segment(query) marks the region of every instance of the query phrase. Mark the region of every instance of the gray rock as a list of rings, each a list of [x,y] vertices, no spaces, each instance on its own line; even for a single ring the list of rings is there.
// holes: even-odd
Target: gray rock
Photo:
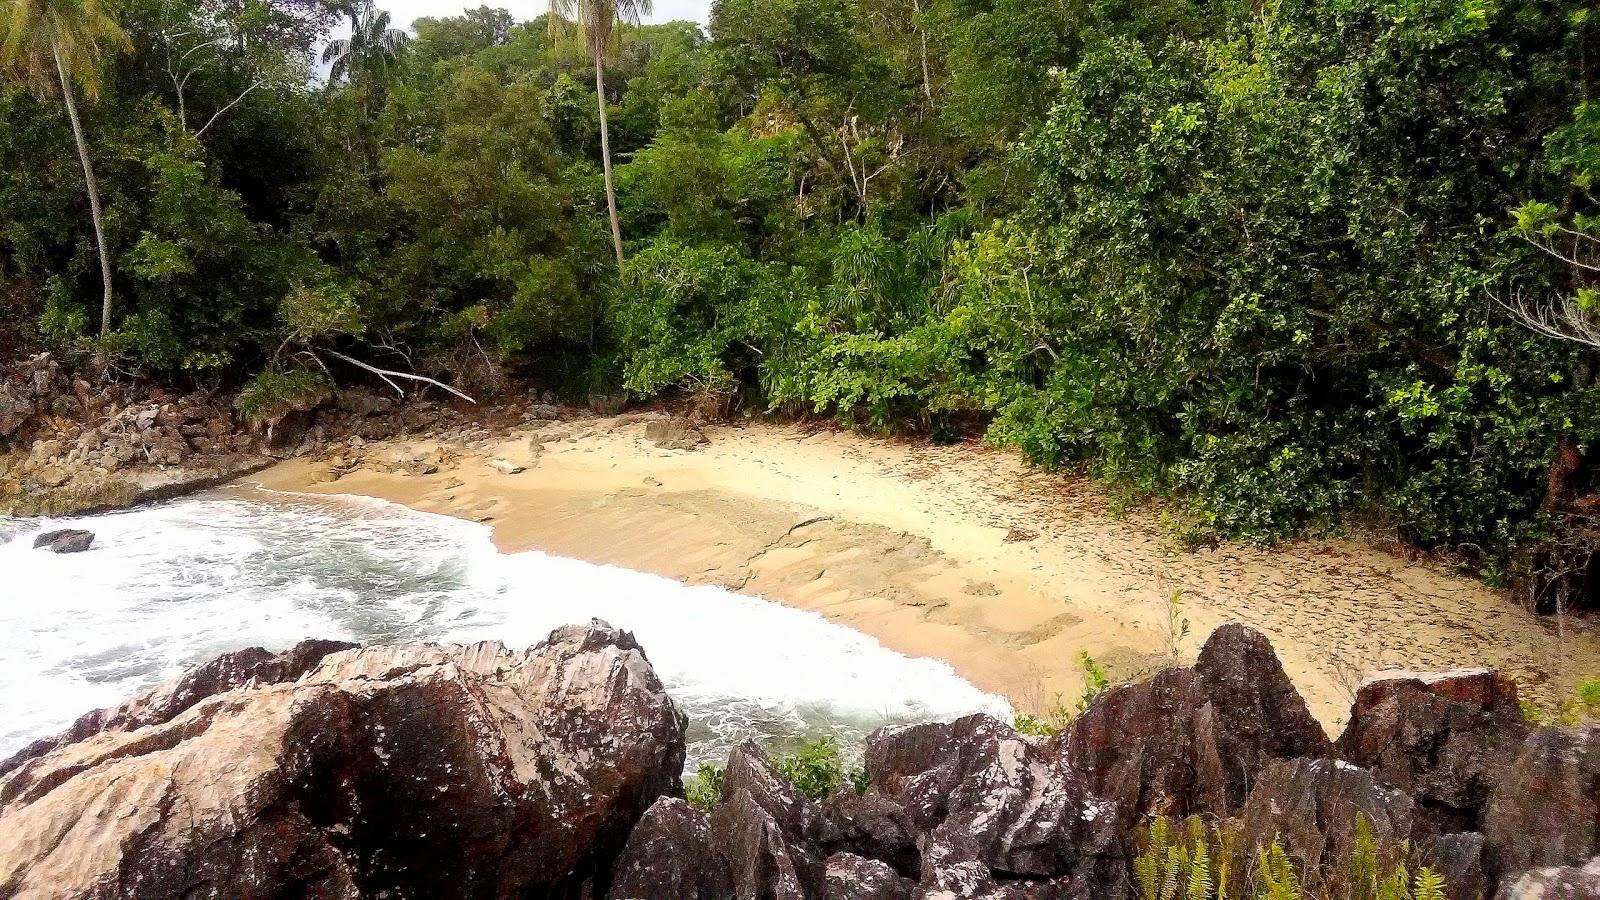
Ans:
[[[1542,727],[1533,732],[1497,779],[1482,816],[1486,865],[1492,875],[1503,877],[1536,867],[1575,866],[1600,853],[1600,724],[1577,728]]]
[[[614,866],[608,897],[612,900],[656,900],[661,897],[682,900],[721,900],[732,895],[733,889],[729,867],[718,848],[706,816],[679,798],[663,797],[653,804],[634,828],[621,855]]]
[[[85,552],[91,548],[96,536],[90,531],[75,529],[67,529],[45,533],[37,536],[33,544],[34,549],[43,549],[60,554]]]
[[[1354,849],[1358,815],[1366,818],[1380,847],[1393,847],[1411,838],[1413,803],[1406,794],[1380,786],[1371,772],[1342,761],[1327,759],[1272,760],[1259,774],[1244,806],[1239,846],[1247,854],[1278,839],[1291,857],[1313,872],[1349,859]],[[1250,860],[1242,858],[1236,862],[1236,871],[1244,871]]]
[[[645,438],[662,449],[686,450],[694,450],[710,441],[699,429],[680,419],[664,419],[647,422],[645,429]]]
[[[1600,856],[1596,856],[1581,867],[1548,867],[1528,872],[1505,884],[1496,896],[1498,900],[1597,900],[1600,896]]]
[[[717,806],[710,816],[710,826],[716,843],[730,863],[734,887],[732,897],[736,900],[812,900],[822,893],[823,865],[802,846],[791,841],[775,818],[759,805],[749,790],[741,789]]]
[[[836,853],[825,860],[823,900],[909,900],[916,896],[917,886],[916,882],[903,878],[889,864],[848,853]]]

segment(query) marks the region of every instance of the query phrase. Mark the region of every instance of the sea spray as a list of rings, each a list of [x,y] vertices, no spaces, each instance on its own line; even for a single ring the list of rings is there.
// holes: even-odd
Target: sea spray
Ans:
[[[690,765],[720,754],[747,735],[786,743],[817,732],[836,732],[847,745],[884,723],[954,717],[974,710],[1008,715],[1005,701],[977,690],[940,661],[905,657],[856,632],[811,613],[712,587],[689,587],[665,578],[538,553],[501,554],[493,547],[488,527],[375,500],[252,492],[195,499],[74,521],[98,534],[94,551],[77,557],[32,550],[32,538],[59,522],[0,520],[0,710],[0,755],[203,658],[251,645],[282,648],[307,635],[377,641],[496,639],[514,647],[536,643],[557,625],[599,617],[634,632],[691,721]]]

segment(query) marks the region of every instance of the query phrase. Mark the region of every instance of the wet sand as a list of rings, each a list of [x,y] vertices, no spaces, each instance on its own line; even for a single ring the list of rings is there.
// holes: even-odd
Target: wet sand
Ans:
[[[1600,676],[1600,630],[1592,622],[1539,619],[1475,581],[1350,542],[1306,541],[1268,550],[1229,544],[1195,553],[1176,549],[1144,510],[1114,515],[1110,498],[1094,481],[1033,471],[1016,454],[973,444],[939,447],[790,424],[706,426],[709,443],[693,450],[664,450],[645,439],[646,415],[564,421],[465,446],[403,439],[365,446],[362,465],[336,477],[326,460],[292,459],[251,479],[268,489],[371,496],[489,524],[502,551],[538,550],[731,589],[819,612],[904,653],[946,659],[968,680],[1043,714],[1082,693],[1078,656],[1085,650],[1118,678],[1135,677],[1177,658],[1189,662],[1210,629],[1231,620],[1264,630],[1315,714],[1332,730],[1344,724],[1352,688],[1364,673],[1386,668],[1439,669],[1490,664],[1511,674],[1537,699],[1567,696],[1576,678]],[[1191,633],[1173,646],[1166,599],[1180,590]],[[430,455],[432,474],[407,474],[388,462]],[[515,475],[496,470],[491,459],[526,467]]]

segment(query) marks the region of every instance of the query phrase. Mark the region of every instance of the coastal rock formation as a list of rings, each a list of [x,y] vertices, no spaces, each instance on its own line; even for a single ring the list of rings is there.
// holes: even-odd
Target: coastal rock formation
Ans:
[[[535,649],[514,653],[495,643],[458,647],[420,645],[334,652],[297,680],[247,685],[206,696],[156,724],[107,727],[25,758],[0,777],[0,895],[24,897],[186,897],[198,892],[216,896],[457,896],[570,895],[606,872],[642,813],[661,796],[675,790],[684,759],[683,721],[632,636],[599,624],[560,629]],[[206,690],[161,692],[186,698]]]
[[[1488,672],[1389,675],[1363,686],[1336,757],[1259,634],[1234,625],[1215,632],[1195,665],[1103,693],[1067,731],[1045,740],[988,716],[880,729],[866,740],[863,777],[820,799],[805,794],[751,741],[731,752],[709,814],[681,799],[685,724],[632,636],[599,623],[559,629],[535,649],[515,653],[497,644],[355,648],[335,641],[308,641],[278,655],[254,648],[223,656],[113,708],[95,712],[0,764],[0,897],[195,896],[683,898],[687,900],[907,900],[914,897],[1020,900],[1133,900],[1135,863],[1150,816],[1203,811],[1230,835],[1233,872],[1250,872],[1259,849],[1276,841],[1310,880],[1349,864],[1362,846],[1415,847],[1411,862],[1444,874],[1454,897],[1600,898],[1600,728],[1532,728],[1515,718],[1512,686]]]
[[[1241,807],[1258,770],[1275,759],[1314,758],[1329,756],[1329,740],[1290,682],[1265,636],[1235,623],[1218,628],[1205,643],[1194,667],[1168,668],[1148,680],[1107,690],[1055,740],[1069,768],[1084,774],[1091,792],[1115,804],[1117,831],[1127,835],[1143,817],[1160,814],[1181,817],[1196,813],[1226,817]]]
[[[85,530],[68,529],[44,533],[34,539],[33,549],[41,549],[60,554],[65,554],[86,552],[92,547],[95,537],[93,533]]]
[[[1433,674],[1390,672],[1366,681],[1358,689],[1349,723],[1336,744],[1339,757],[1374,771],[1383,782],[1405,791],[1417,800],[1419,816],[1439,832],[1474,830],[1491,792],[1531,730],[1521,715],[1515,684],[1491,671],[1479,669]]]
[[[275,654],[258,647],[224,654],[134,696],[115,706],[90,712],[82,716],[60,734],[37,741],[0,763],[0,776],[31,760],[62,746],[84,741],[103,732],[125,732],[166,723],[204,699],[250,684],[263,685],[295,681],[314,668],[330,653],[356,648],[356,644],[340,641],[312,639],[303,641],[286,651]]]

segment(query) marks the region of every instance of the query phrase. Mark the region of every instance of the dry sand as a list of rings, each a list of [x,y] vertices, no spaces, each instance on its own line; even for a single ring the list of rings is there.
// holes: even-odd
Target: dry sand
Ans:
[[[1535,698],[1566,696],[1577,677],[1600,675],[1600,630],[1591,623],[1536,618],[1482,584],[1348,542],[1304,542],[1269,550],[1230,545],[1194,552],[1176,550],[1143,511],[1114,515],[1107,494],[1092,481],[1032,471],[1015,454],[972,444],[945,447],[874,439],[828,429],[765,423],[705,428],[710,443],[692,451],[660,449],[644,438],[646,415],[571,421],[513,431],[505,439],[444,448],[439,472],[422,476],[382,471],[381,461],[438,451],[437,441],[397,441],[365,447],[366,464],[331,482],[328,462],[304,459],[283,463],[254,479],[268,489],[367,495],[489,524],[502,551],[538,550],[732,589],[822,613],[904,653],[945,659],[977,686],[1008,696],[1019,708],[1045,713],[1082,692],[1077,656],[1085,650],[1119,678],[1145,673],[1171,658],[1166,598],[1179,589],[1192,630],[1175,652],[1189,661],[1210,629],[1226,621],[1243,621],[1269,634],[1290,674],[1324,724],[1336,730],[1347,716],[1351,687],[1363,672],[1386,668],[1437,669],[1490,664],[1515,676]],[[527,467],[505,475],[488,463],[496,458]]]

